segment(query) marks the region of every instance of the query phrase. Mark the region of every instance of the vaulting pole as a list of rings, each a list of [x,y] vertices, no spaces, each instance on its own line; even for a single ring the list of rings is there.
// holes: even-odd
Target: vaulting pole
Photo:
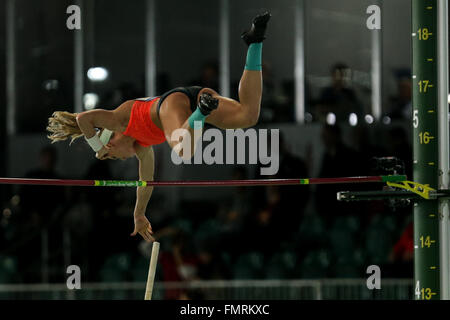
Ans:
[[[154,241],[152,247],[151,257],[150,259],[148,275],[147,279],[146,288],[144,299],[145,300],[151,300],[154,286],[154,283],[156,272],[158,257],[159,253],[160,243],[156,241]]]

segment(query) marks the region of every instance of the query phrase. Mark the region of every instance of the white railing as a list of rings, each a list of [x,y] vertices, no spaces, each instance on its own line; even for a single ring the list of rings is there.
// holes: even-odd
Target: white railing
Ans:
[[[246,300],[258,299],[267,300],[323,300],[333,299],[356,300],[371,300],[375,299],[402,300],[413,299],[413,281],[409,279],[381,279],[381,290],[368,290],[365,279],[321,279],[319,280],[216,280],[181,282],[156,282],[154,287],[153,298],[157,300],[177,297],[182,293],[193,299]],[[80,290],[68,290],[65,284],[0,284],[0,299],[55,299],[59,300],[74,299],[121,299],[144,300],[145,282],[126,282],[124,283],[90,283],[82,284]]]

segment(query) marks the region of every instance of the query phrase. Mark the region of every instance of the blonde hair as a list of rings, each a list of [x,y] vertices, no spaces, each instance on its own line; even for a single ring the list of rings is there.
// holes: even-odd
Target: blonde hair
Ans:
[[[77,113],[72,113],[64,111],[55,111],[49,119],[47,129],[51,134],[47,136],[53,143],[71,138],[70,144],[76,139],[84,135],[83,134],[80,129],[76,120]]]

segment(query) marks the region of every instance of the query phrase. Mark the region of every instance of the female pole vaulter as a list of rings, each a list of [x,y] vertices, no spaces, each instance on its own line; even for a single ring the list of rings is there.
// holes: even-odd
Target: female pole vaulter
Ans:
[[[200,137],[205,122],[222,129],[248,128],[256,124],[259,117],[262,92],[262,43],[265,38],[266,27],[271,15],[268,11],[255,17],[250,29],[240,36],[248,46],[245,66],[239,85],[239,101],[221,96],[215,91],[209,88],[195,87],[179,87],[171,90],[159,97],[137,99],[126,101],[113,110],[96,109],[75,114],[56,110],[50,118],[47,130],[51,133],[48,137],[52,143],[70,138],[72,142],[83,135],[99,159],[124,159],[136,156],[139,162],[139,180],[152,181],[154,176],[154,156],[152,146],[167,141],[171,148],[182,158],[190,158],[194,153],[195,140],[191,139],[191,154],[184,154],[179,141],[171,141],[172,133],[179,128],[192,137]],[[134,229],[132,237],[139,233],[146,241],[154,241],[152,227],[145,215],[146,208],[153,191],[153,187],[138,187],[134,215]]]

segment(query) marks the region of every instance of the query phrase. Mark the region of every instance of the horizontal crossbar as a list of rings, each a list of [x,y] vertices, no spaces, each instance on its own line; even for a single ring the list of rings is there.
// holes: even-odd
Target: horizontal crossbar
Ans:
[[[402,175],[392,175],[390,176],[365,176],[353,177],[331,178],[290,179],[260,179],[238,180],[210,180],[176,181],[138,181],[116,180],[80,180],[58,179],[37,179],[15,178],[0,178],[0,184],[33,185],[71,186],[82,186],[123,187],[168,186],[188,186],[195,187],[208,186],[212,187],[239,186],[244,186],[295,185],[341,184],[352,183],[368,183],[379,182],[383,183],[390,182],[401,182],[406,180],[406,176]]]

